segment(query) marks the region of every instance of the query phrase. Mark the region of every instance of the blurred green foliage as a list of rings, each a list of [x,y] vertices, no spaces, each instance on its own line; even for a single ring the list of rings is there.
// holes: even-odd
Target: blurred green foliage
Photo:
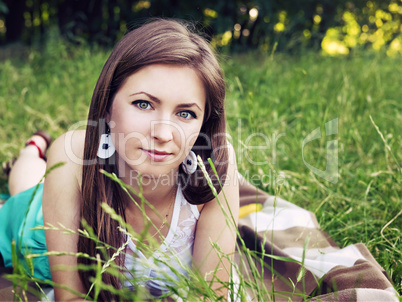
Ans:
[[[77,43],[85,42],[94,43],[110,47],[127,31],[137,26],[150,17],[182,18],[194,22],[210,36],[215,46],[227,48],[232,51],[239,51],[257,48],[265,52],[276,50],[292,52],[306,48],[321,49],[330,55],[347,54],[355,47],[371,47],[377,50],[387,48],[389,56],[402,52],[402,3],[398,0],[357,0],[353,1],[341,0],[249,0],[203,0],[188,1],[178,0],[144,0],[136,1],[114,0],[0,0],[0,43],[7,43],[21,41],[29,44],[42,43],[50,29],[56,29],[65,37]]]

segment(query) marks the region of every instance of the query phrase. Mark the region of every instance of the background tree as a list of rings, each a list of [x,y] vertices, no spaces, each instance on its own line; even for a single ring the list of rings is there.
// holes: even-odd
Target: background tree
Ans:
[[[218,47],[227,47],[235,51],[259,48],[264,51],[269,50],[294,51],[302,48],[327,49],[335,53],[346,53],[351,49],[359,45],[372,45],[376,49],[392,46],[398,52],[402,51],[401,29],[402,11],[402,2],[395,0],[384,1],[380,0],[275,0],[271,1],[259,0],[204,0],[187,1],[177,0],[142,0],[133,2],[124,0],[0,0],[0,43],[5,44],[17,41],[29,44],[42,42],[49,30],[57,29],[62,36],[77,43],[85,42],[98,44],[110,47],[128,30],[139,24],[148,17],[165,17],[186,19],[195,22],[210,35],[213,43]]]

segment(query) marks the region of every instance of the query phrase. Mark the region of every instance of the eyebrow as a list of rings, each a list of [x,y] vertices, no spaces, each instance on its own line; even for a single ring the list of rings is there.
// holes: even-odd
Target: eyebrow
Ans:
[[[150,98],[153,101],[159,104],[161,103],[160,99],[148,93],[142,91],[140,92],[134,93],[129,96],[134,96],[139,94],[143,94]],[[189,108],[193,106],[196,106],[201,112],[203,111],[199,106],[198,104],[194,103],[182,103],[177,106],[179,108]]]

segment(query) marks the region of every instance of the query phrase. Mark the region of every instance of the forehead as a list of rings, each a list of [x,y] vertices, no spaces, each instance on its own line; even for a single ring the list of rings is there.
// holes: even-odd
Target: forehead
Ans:
[[[167,100],[181,103],[183,102],[188,103],[192,102],[204,109],[206,100],[206,92],[202,81],[198,74],[192,67],[177,65],[153,64],[142,68],[138,71],[127,78],[121,88],[119,89],[118,94],[122,93],[130,95],[141,92],[145,92],[154,96],[162,101]]]

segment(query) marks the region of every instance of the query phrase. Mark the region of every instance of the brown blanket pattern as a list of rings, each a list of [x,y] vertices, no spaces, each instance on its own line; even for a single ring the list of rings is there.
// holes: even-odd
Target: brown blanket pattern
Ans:
[[[239,232],[245,246],[249,249],[256,252],[254,259],[244,259],[246,255],[239,250],[236,260],[238,264],[238,273],[252,280],[260,279],[261,286],[257,289],[243,286],[248,294],[247,301],[300,301],[304,300],[319,301],[356,301],[360,302],[375,301],[398,301],[397,294],[383,269],[372,256],[363,243],[359,243],[340,249],[336,244],[325,232],[321,231],[314,214],[282,199],[269,195],[251,185],[241,177],[240,204],[242,206],[252,203],[262,203],[263,210],[251,214],[239,220]],[[285,262],[282,257],[289,259]],[[298,262],[291,262],[292,258]]]

